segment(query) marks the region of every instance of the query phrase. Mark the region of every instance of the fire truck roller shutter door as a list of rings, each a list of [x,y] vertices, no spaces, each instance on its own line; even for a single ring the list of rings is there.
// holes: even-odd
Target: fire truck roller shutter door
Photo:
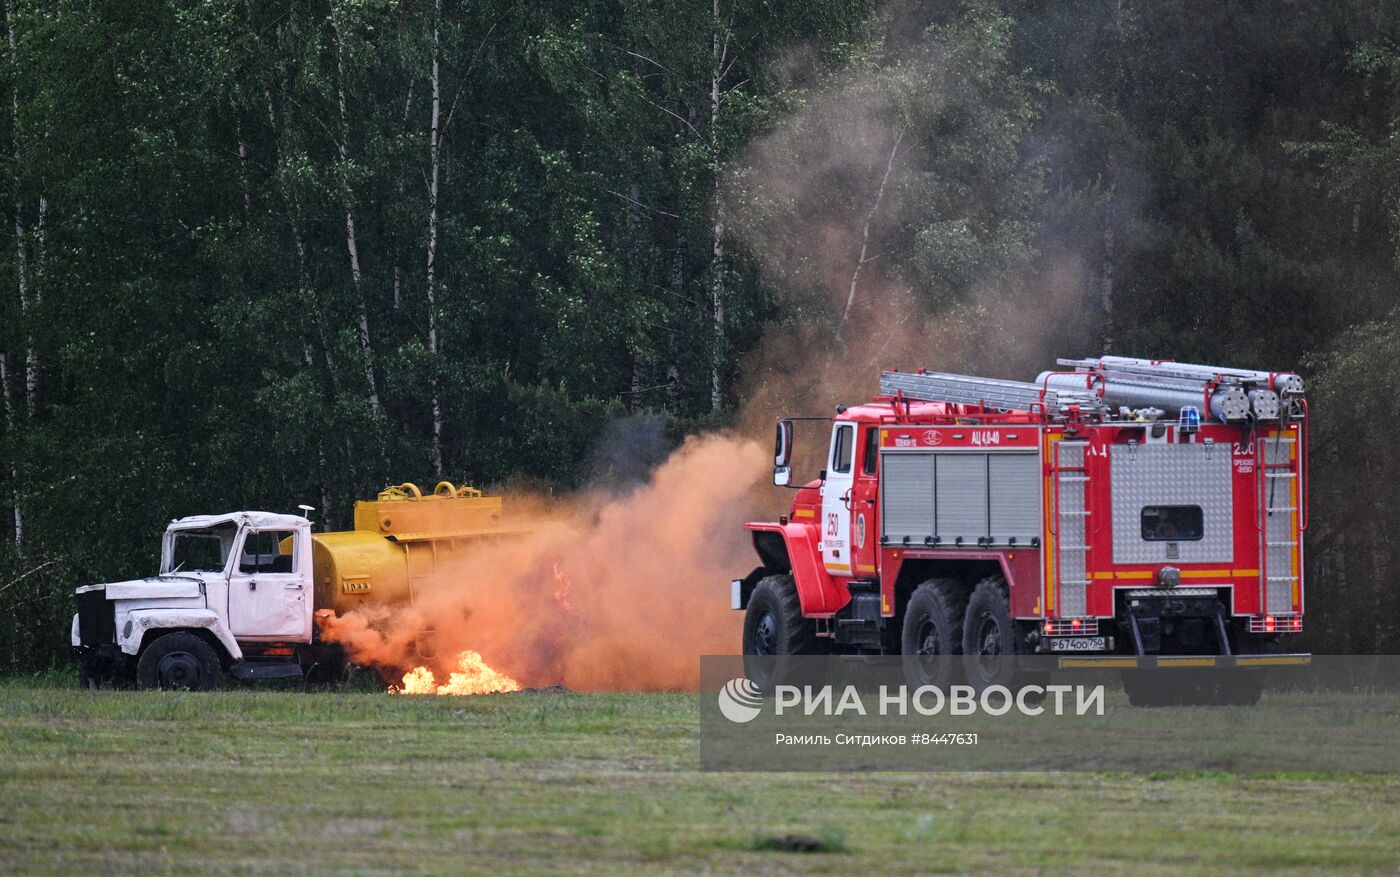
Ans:
[[[987,455],[982,453],[941,453],[936,455],[936,520],[942,545],[976,545],[988,536]]]
[[[912,544],[922,544],[934,535],[934,461],[932,453],[895,452],[884,455],[882,483],[883,511],[881,518],[884,536],[889,544],[901,544],[906,537]]]
[[[997,453],[988,455],[989,511],[989,534],[994,544],[1007,546],[1013,538],[1018,546],[1029,546],[1032,540],[1040,535],[1041,517],[1041,469],[1039,455],[1034,453]]]

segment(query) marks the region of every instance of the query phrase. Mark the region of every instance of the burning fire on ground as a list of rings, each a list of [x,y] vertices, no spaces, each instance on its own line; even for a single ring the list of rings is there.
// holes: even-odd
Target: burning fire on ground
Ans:
[[[404,675],[401,686],[390,687],[389,693],[415,695],[475,695],[519,691],[521,686],[518,681],[490,667],[478,652],[466,650],[458,654],[456,668],[451,671],[447,682],[439,685],[432,670],[425,666],[419,666]]]
[[[739,617],[729,609],[727,584],[734,571],[750,561],[753,549],[742,524],[751,510],[753,486],[763,483],[768,454],[755,442],[729,434],[690,438],[643,482],[623,492],[588,491],[561,499],[521,499],[510,517],[516,536],[473,544],[466,550],[440,556],[431,580],[418,583],[413,605],[376,606],[318,618],[324,640],[343,644],[352,662],[393,672],[401,694],[472,694],[560,686],[577,692],[694,690],[698,686],[699,655],[731,653],[739,639]],[[434,660],[419,649],[425,630],[446,659]]]

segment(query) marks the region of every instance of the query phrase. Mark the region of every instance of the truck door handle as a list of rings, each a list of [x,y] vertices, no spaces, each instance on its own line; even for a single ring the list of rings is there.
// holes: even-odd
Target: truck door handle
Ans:
[[[248,584],[250,590],[256,590],[257,584],[255,580],[249,580]]]
[[[304,590],[304,585],[297,583],[299,584],[288,584],[284,585],[284,589],[300,590]]]

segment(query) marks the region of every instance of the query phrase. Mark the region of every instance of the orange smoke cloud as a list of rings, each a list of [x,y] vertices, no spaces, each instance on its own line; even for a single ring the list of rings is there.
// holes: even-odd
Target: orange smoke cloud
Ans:
[[[346,614],[325,625],[327,637],[344,645],[354,661],[402,670],[436,662],[419,656],[426,650],[450,660],[467,651],[476,651],[489,667],[528,688],[560,684],[580,691],[693,689],[698,683],[699,655],[733,653],[739,645],[739,618],[729,608],[727,582],[757,564],[742,524],[749,511],[754,484],[767,474],[767,453],[755,442],[722,434],[689,438],[644,484],[621,498],[594,491],[578,496],[551,511],[532,511],[512,516],[510,523],[525,533],[473,549],[439,570],[430,586],[419,588],[415,606]],[[426,692],[431,681],[420,673],[411,684]],[[455,669],[451,664],[438,664],[438,677]]]

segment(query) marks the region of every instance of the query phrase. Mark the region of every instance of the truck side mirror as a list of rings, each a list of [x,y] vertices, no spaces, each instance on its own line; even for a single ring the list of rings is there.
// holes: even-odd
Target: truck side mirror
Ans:
[[[791,462],[793,442],[793,425],[791,420],[778,420],[776,425],[774,459],[774,470],[773,483],[777,486],[785,486],[789,484],[791,477]]]

